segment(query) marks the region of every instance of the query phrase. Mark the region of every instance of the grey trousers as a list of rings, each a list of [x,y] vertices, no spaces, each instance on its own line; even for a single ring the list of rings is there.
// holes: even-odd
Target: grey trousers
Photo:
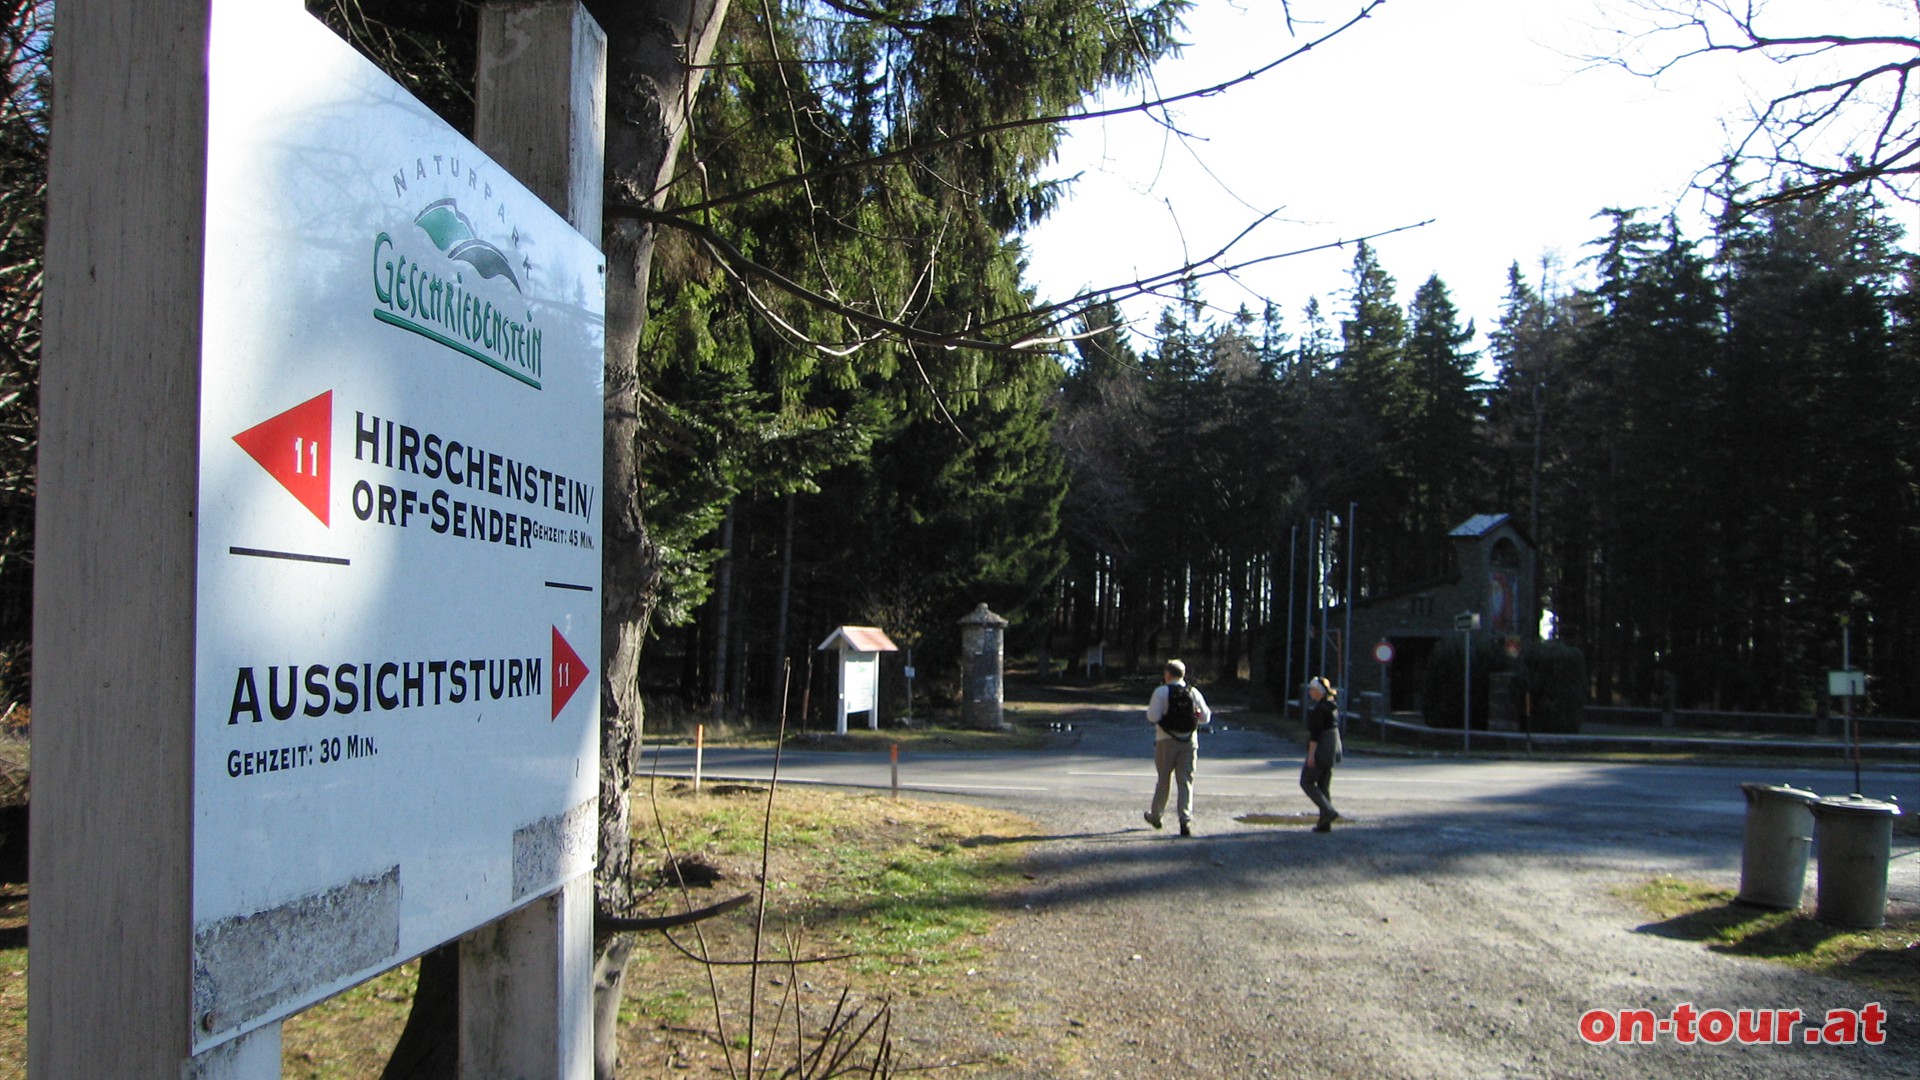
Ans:
[[[1324,751],[1315,756],[1326,762],[1322,765],[1312,761],[1304,763],[1300,774],[1300,786],[1319,809],[1321,822],[1329,822],[1338,816],[1330,798],[1331,777],[1333,772],[1332,753]]]
[[[1192,821],[1192,788],[1196,749],[1191,740],[1157,739],[1155,743],[1155,763],[1157,779],[1149,813],[1157,820],[1161,817],[1168,801],[1170,776],[1177,784],[1177,812],[1179,821],[1184,824]]]

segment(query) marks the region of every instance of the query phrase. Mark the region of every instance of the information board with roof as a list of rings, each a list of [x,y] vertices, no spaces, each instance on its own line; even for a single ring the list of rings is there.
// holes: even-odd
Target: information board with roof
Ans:
[[[879,653],[897,651],[897,647],[881,629],[868,626],[842,626],[837,628],[817,647],[819,651],[835,651],[839,657],[838,692],[836,711],[836,730],[838,734],[847,734],[849,715],[866,711],[870,730],[879,728]]]

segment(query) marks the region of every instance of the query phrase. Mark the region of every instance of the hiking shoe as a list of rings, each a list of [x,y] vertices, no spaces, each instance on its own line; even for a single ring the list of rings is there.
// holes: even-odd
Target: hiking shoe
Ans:
[[[1148,825],[1157,830],[1162,828],[1162,823],[1161,819],[1150,812],[1145,812],[1142,817]]]
[[[1185,837],[1189,837],[1193,835],[1190,824],[1186,822],[1181,822],[1179,835]]]

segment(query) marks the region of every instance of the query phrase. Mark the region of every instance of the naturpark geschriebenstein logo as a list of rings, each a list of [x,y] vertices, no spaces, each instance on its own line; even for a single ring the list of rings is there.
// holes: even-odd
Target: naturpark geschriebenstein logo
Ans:
[[[419,335],[536,389],[542,388],[542,332],[526,299],[522,277],[532,270],[531,261],[517,253],[522,233],[508,226],[511,251],[485,238],[460,203],[464,195],[470,206],[491,203],[494,189],[456,155],[422,157],[392,174],[396,195],[405,199],[411,182],[429,188],[436,180],[461,193],[433,199],[415,214],[410,227],[377,233],[373,246],[373,317],[381,322]],[[505,205],[497,204],[494,215],[505,225]]]

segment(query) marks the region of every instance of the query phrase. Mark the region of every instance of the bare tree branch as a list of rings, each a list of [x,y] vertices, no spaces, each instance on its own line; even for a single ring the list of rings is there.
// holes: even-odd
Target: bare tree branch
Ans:
[[[608,218],[629,217],[687,232],[703,242],[729,270],[770,283],[795,298],[854,323],[877,329],[907,342],[952,349],[975,349],[1000,352],[1030,351],[1046,343],[1042,339],[1025,337],[1010,343],[921,328],[861,310],[812,290],[777,270],[752,260],[717,230],[673,212],[659,212],[634,202],[609,202],[605,211]]]
[[[1173,300],[1182,284],[1235,274],[1256,265],[1374,240],[1431,224],[1431,219],[1357,236],[1226,263],[1227,254],[1273,214],[1264,215],[1214,253],[1163,272],[1116,285],[1083,291],[1071,298],[979,323],[979,329],[1007,326],[1020,327],[1010,341],[927,329],[860,309],[822,295],[777,270],[749,258],[716,229],[671,212],[656,211],[635,202],[610,203],[605,210],[608,217],[634,217],[691,234],[707,246],[730,274],[762,280],[806,303],[903,342],[947,349],[969,349],[1008,353],[1033,352],[1088,336],[1084,334],[1050,335],[1042,331],[1070,320],[1091,304],[1150,296]],[[770,309],[756,298],[755,307],[771,317]],[[856,349],[877,339],[867,336],[852,346]],[[779,324],[795,336],[801,333],[783,321]],[[810,347],[825,348],[820,343],[808,340]]]
[[[1641,22],[1613,31],[1619,42],[1612,53],[1587,58],[1651,79],[1717,57],[1788,73],[1793,83],[1753,102],[1751,114],[1719,159],[1696,174],[1695,186],[1725,199],[1735,213],[1855,187],[1872,186],[1906,202],[1920,199],[1920,99],[1912,82],[1920,67],[1920,3],[1898,17],[1906,26],[1863,27],[1858,33],[1835,28],[1776,30],[1780,17],[1756,0],[1635,0],[1626,6]]]
[[[1166,271],[1121,284],[1082,291],[1069,299],[1036,308],[1008,318],[1046,318],[1052,326],[1097,303],[1120,302],[1145,296],[1175,300],[1182,284],[1232,275],[1251,267],[1280,260],[1328,250],[1342,249],[1352,244],[1371,241],[1431,224],[1432,218],[1360,235],[1232,262],[1223,262],[1227,255],[1252,229],[1245,230],[1230,243],[1213,254]],[[983,323],[983,328],[1002,324],[1007,318]]]
[[[914,143],[894,150],[770,181],[740,191],[676,207],[678,213],[691,214],[747,200],[798,184],[914,159],[933,151],[1008,131],[1150,111],[1181,102],[1215,96],[1260,77],[1291,61],[1296,60],[1369,18],[1387,0],[1366,0],[1358,13],[1335,28],[1268,63],[1230,79],[1206,87],[1123,106],[1084,112],[1055,114],[1004,121]]]

